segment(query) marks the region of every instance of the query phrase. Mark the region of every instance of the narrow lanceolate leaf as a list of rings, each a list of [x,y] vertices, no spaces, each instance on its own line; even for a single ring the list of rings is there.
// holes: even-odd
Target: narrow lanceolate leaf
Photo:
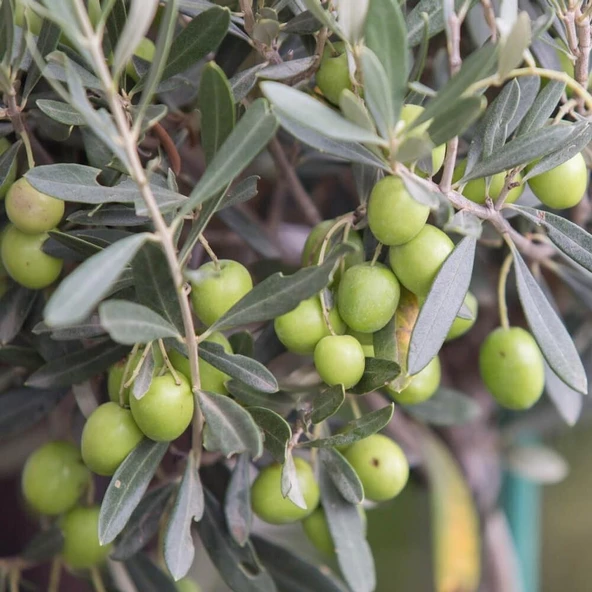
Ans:
[[[389,167],[386,162],[374,153],[358,143],[341,140],[335,140],[324,135],[318,131],[301,124],[297,121],[282,113],[278,113],[278,118],[281,126],[287,131],[299,140],[321,152],[335,156],[349,162],[359,163],[378,168],[382,170],[389,171]]]
[[[570,125],[555,125],[539,129],[517,137],[509,142],[502,148],[474,166],[469,173],[462,178],[463,183],[476,178],[490,176],[533,161],[547,155],[563,146],[573,132]],[[584,121],[583,126],[588,124]]]
[[[481,237],[483,230],[483,221],[475,215],[466,210],[460,210],[445,224],[444,229],[447,232],[452,232],[478,239]]]
[[[360,142],[385,146],[387,142],[375,134],[350,122],[338,114],[332,109],[324,105],[309,95],[281,83],[267,81],[260,84],[263,93],[278,112],[306,127],[314,129],[323,135],[336,140],[343,140],[349,142]]]
[[[56,388],[41,389],[22,387],[6,391],[0,395],[0,440],[6,439],[23,431],[34,425],[54,409],[67,393],[66,389]]]
[[[310,418],[311,422],[316,424],[321,422],[335,414],[340,408],[345,400],[345,394],[343,385],[336,385],[331,387],[315,396],[313,400]]]
[[[329,448],[319,450],[319,456],[325,469],[342,497],[348,502],[354,504],[360,504],[364,499],[364,488],[356,472],[350,464],[340,452],[334,449]]]
[[[276,592],[276,587],[270,575],[260,563],[256,554],[250,542],[243,546],[239,545],[228,532],[223,511],[218,502],[209,491],[205,490],[205,510],[202,520],[193,526],[198,533],[203,544],[216,568],[230,589],[245,592]]]
[[[57,523],[46,530],[40,531],[31,539],[21,553],[21,558],[34,562],[47,562],[62,551],[64,543],[64,536],[61,529]]]
[[[289,449],[286,454],[286,457],[281,469],[281,490],[283,497],[288,499],[297,506],[303,509],[307,509],[307,505],[303,495],[292,453]]]
[[[445,143],[452,138],[461,134],[473,124],[480,116],[484,110],[487,104],[485,97],[479,96],[471,96],[458,98],[449,108],[440,112],[433,120],[429,128],[429,135],[434,144],[438,146]]]
[[[131,178],[127,177],[120,183],[112,187],[101,186],[97,181],[97,176],[103,172],[99,168],[71,163],[60,163],[58,164],[37,166],[26,173],[25,177],[34,188],[55,198],[70,202],[81,203],[96,205],[114,202],[123,203],[133,203],[141,196],[137,185]],[[159,204],[163,203],[179,205],[186,200],[183,196],[167,188],[152,184],[151,187],[155,198]]]
[[[113,476],[102,501],[99,519],[99,539],[102,545],[112,542],[125,527],[133,512],[140,502],[162,459],[168,448],[168,442],[155,442],[145,438],[125,459]]]
[[[228,354],[221,345],[205,341],[200,346],[199,353],[200,357],[213,366],[227,374],[233,378],[242,382],[253,388],[266,393],[274,393],[278,391],[279,387],[276,379],[272,373],[262,364],[251,358],[242,355],[232,354]]]
[[[38,388],[48,388],[68,386],[85,381],[103,372],[129,352],[130,347],[107,341],[57,358],[50,361],[30,375],[26,382],[27,386]]]
[[[44,58],[55,50],[58,44],[62,32],[59,26],[48,19],[44,19],[37,42],[37,50],[40,56]],[[41,71],[36,60],[33,61],[27,73],[25,84],[22,94],[22,98],[26,99],[42,77]]]
[[[365,25],[365,43],[376,55],[381,62],[388,79],[393,109],[394,121],[398,120],[401,106],[406,92],[406,86],[409,67],[409,55],[407,41],[407,33],[404,18],[399,3],[395,0],[374,0],[370,2]]]
[[[327,438],[319,439],[304,443],[302,446],[306,446],[322,448],[332,448],[338,446],[345,446],[367,437],[382,430],[391,420],[394,410],[394,404],[390,404],[383,408],[369,413],[359,418],[348,423],[339,433]]]
[[[208,54],[216,50],[226,34],[230,21],[230,13],[227,9],[214,6],[195,17],[174,40],[169,53],[169,59],[164,69],[161,80],[163,81],[186,70]]]
[[[476,591],[479,585],[481,572],[481,544],[478,517],[472,493],[459,467],[446,446],[439,441],[429,430],[423,429],[420,437],[430,486],[430,498],[434,554],[434,583],[436,592],[447,592],[453,590]]]
[[[152,346],[146,346],[150,349],[145,355],[144,360],[134,381],[132,387],[132,393],[134,398],[139,400],[147,393],[151,385],[154,375],[155,368],[154,357],[152,353]]]
[[[434,281],[424,304],[421,308],[410,341],[407,363],[407,371],[409,375],[417,374],[437,355],[464,301],[471,280],[476,246],[476,239],[472,237],[465,237],[456,247],[446,260],[440,269]]]
[[[307,589],[316,592],[346,592],[345,586],[332,574],[326,565],[318,566],[305,561],[287,549],[258,536],[253,536],[252,541],[261,561],[269,571],[281,592],[302,592],[302,582],[306,582]]]
[[[234,97],[228,79],[220,67],[213,60],[205,66],[202,72],[200,83],[198,98],[201,116],[201,138],[206,160],[209,163],[217,151],[232,131],[235,123],[235,112]]]
[[[139,302],[150,308],[159,314],[178,330],[183,332],[183,323],[176,288],[164,253],[160,244],[148,242],[139,250],[132,263],[134,282]]]
[[[514,246],[513,253],[519,297],[530,328],[544,356],[552,370],[570,387],[583,394],[587,394],[587,377],[578,353],[572,340],[561,320],[549,302],[524,261]]]
[[[545,364],[545,390],[558,412],[567,424],[571,426],[575,425],[581,414],[583,403],[582,395],[563,382],[547,364]]]
[[[360,395],[372,392],[383,387],[400,375],[401,369],[399,364],[393,361],[379,358],[366,358],[366,362],[363,376],[357,384],[348,391]]]
[[[192,522],[201,520],[204,509],[204,495],[198,470],[193,452],[191,452],[188,457],[184,473],[168,523],[164,540],[164,556],[167,568],[176,581],[185,576],[193,563],[195,552],[191,531]]]
[[[124,561],[133,556],[148,544],[158,531],[160,521],[169,500],[175,488],[175,484],[170,483],[154,488],[146,493],[132,514],[118,541],[114,551],[111,555],[114,560]]]
[[[211,330],[221,330],[251,323],[273,319],[292,310],[302,301],[321,291],[328,283],[332,272],[338,260],[352,250],[351,246],[344,244],[333,250],[322,265],[303,268],[292,275],[286,277],[281,273],[277,273],[269,277],[255,287],[216,322],[212,325]]]
[[[287,421],[277,413],[265,407],[252,406],[248,408],[248,411],[264,434],[264,447],[274,458],[278,463],[285,463],[287,446],[292,436],[292,431]]]
[[[379,131],[383,138],[388,139],[393,131],[395,122],[393,101],[387,75],[383,66],[374,52],[364,46],[361,56],[362,69],[364,78],[364,98],[373,117]]]
[[[13,182],[16,177],[17,159],[18,152],[23,142],[19,140],[10,146],[11,147],[0,156],[0,191],[8,190],[8,186]]]
[[[482,410],[478,402],[464,394],[449,388],[444,387],[440,387],[436,393],[426,401],[422,403],[414,405],[405,405],[405,411],[417,419],[426,423],[438,426],[454,426],[469,423],[477,419],[481,415]]]
[[[224,195],[222,200],[216,209],[218,211],[243,203],[258,195],[258,182],[261,177],[253,175],[240,182]],[[200,217],[204,215],[202,210]]]
[[[411,126],[413,128],[422,123],[427,121],[449,109],[451,105],[465,92],[472,83],[491,74],[495,64],[496,47],[492,45],[486,45],[481,48],[470,55],[464,62],[459,72],[449,80],[449,81],[441,90],[434,99],[427,103],[426,108],[422,114],[415,120]]]
[[[86,125],[86,119],[80,115],[78,111],[65,102],[48,99],[39,99],[36,101],[36,105],[45,115],[58,122],[70,126],[79,126]]]
[[[118,241],[85,261],[62,281],[48,302],[44,312],[44,320],[48,326],[57,327],[76,323],[85,319],[95,307],[109,292],[112,286],[143,244],[148,240],[151,235],[147,233],[140,233]]]
[[[176,328],[163,318],[148,307],[129,301],[113,299],[103,302],[99,307],[99,313],[102,325],[110,335],[113,340],[123,344],[132,345],[136,343],[147,343],[158,339],[171,338],[176,338],[180,339],[180,335]]]
[[[538,95],[534,102],[526,114],[517,131],[517,135],[521,135],[541,128],[547,123],[550,117],[557,107],[565,90],[565,83],[558,81],[550,80]]]
[[[8,345],[0,346],[0,364],[17,367],[36,369],[43,363],[43,360],[39,354],[32,348],[24,346]]]
[[[351,589],[357,592],[373,592],[376,585],[376,578],[374,562],[371,550],[366,540],[363,521],[356,505],[345,500],[334,484],[326,469],[320,472],[320,485],[322,502],[330,533],[334,543],[339,567]]]
[[[0,344],[6,344],[10,342],[17,336],[32,310],[39,293],[15,284],[0,298]]]
[[[503,43],[499,53],[498,68],[498,75],[501,80],[508,76],[512,69],[518,67],[522,62],[524,58],[524,53],[530,45],[531,41],[531,22],[527,12],[523,11],[518,15],[514,24],[510,32]]]
[[[206,423],[204,430],[204,447],[210,451],[218,451],[228,457],[234,454],[248,451],[254,459],[261,456],[263,449],[262,438],[258,428],[251,416],[246,410],[233,400],[226,396],[208,392],[200,391],[199,396],[199,401]]]
[[[551,213],[524,206],[513,205],[512,208],[515,209],[522,215],[536,224],[544,227],[550,239],[566,256],[575,261],[583,267],[592,272],[592,236],[582,228],[561,216]]]
[[[592,124],[587,121],[572,126],[572,133],[566,141],[565,145],[561,146],[556,150],[540,159],[523,177],[523,182],[532,177],[542,174],[566,162],[583,151],[592,139]]]
[[[274,135],[277,128],[277,120],[269,108],[266,101],[262,99],[258,99],[249,107],[232,132],[221,146],[202,177],[191,193],[187,202],[180,212],[184,215],[222,190],[242,172],[267,144]]]
[[[224,509],[226,520],[230,534],[239,545],[243,546],[248,542],[251,529],[252,519],[252,515],[250,489],[250,462],[248,453],[244,453],[238,456],[236,464],[234,468],[225,494]]]

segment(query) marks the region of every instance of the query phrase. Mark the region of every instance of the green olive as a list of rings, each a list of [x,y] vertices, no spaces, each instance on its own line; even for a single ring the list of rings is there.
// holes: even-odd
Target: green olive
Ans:
[[[317,85],[327,100],[338,106],[342,91],[346,89],[351,91],[353,87],[350,77],[347,54],[345,50],[345,44],[341,42],[337,42],[325,47],[319,68],[316,74],[316,81]]]
[[[416,236],[426,223],[429,213],[429,208],[415,200],[409,193],[400,177],[392,176],[387,176],[377,183],[374,187],[369,198],[367,214],[370,229],[378,241],[388,246],[404,244]]]
[[[297,307],[291,311],[276,318],[274,322],[274,326],[277,337],[288,350],[294,353],[305,355],[313,354],[316,346],[323,337],[330,335],[329,329],[325,320],[319,296],[315,296],[299,303]],[[329,320],[334,331],[338,334],[343,334],[346,328],[336,308],[332,308],[329,313]]]
[[[479,365],[482,379],[489,391],[501,406],[516,410],[522,410],[531,407],[540,397],[544,389],[545,373],[543,357],[536,342],[530,333],[520,327],[504,328],[500,327],[489,334],[483,343],[480,350]]]
[[[294,461],[297,478],[305,503],[306,509],[301,508],[295,504],[288,498],[283,497],[281,490],[281,477],[282,467],[278,464],[273,464],[263,468],[253,483],[251,490],[251,502],[254,513],[263,521],[273,524],[283,524],[295,522],[301,520],[312,513],[318,505],[320,497],[320,493],[311,465],[299,457],[294,457]]]
[[[441,374],[441,364],[438,356],[435,356],[425,368],[411,378],[410,382],[404,389],[399,392],[390,386],[385,388],[395,402],[402,404],[411,405],[418,404],[425,401],[433,396],[437,390],[440,384]]]
[[[475,296],[470,292],[468,292],[465,298],[464,303],[469,310],[473,314],[473,319],[465,319],[458,316],[455,319],[450,329],[446,338],[446,341],[450,341],[459,337],[465,334],[472,328],[476,321],[478,313],[478,302]]]
[[[320,340],[314,351],[314,363],[318,373],[324,382],[331,386],[342,384],[346,390],[358,383],[364,373],[365,365],[364,351],[360,343],[353,337],[349,335],[335,336],[330,335]]]

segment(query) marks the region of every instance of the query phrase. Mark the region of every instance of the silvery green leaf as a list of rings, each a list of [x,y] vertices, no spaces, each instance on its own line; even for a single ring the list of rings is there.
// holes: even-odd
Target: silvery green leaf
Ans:
[[[348,120],[362,128],[375,132],[376,128],[364,101],[348,89],[344,89],[340,95],[339,104],[342,113]]]
[[[250,488],[251,488],[250,477],[250,462],[248,453],[244,453],[238,456],[225,494],[224,507],[224,511],[229,531],[234,540],[242,547],[248,542],[252,523],[252,514]]]
[[[465,236],[469,236],[479,240],[483,231],[482,220],[475,215],[466,210],[460,210],[448,221],[444,227],[445,232],[454,232]]]
[[[304,509],[308,509],[304,498],[292,454],[291,450],[287,450],[284,463],[283,462],[281,473],[281,492],[283,497],[288,499],[298,507]]]
[[[118,278],[143,244],[151,235],[147,233],[139,233],[118,241],[85,261],[61,282],[50,298],[45,308],[44,319],[48,326],[55,327],[74,324],[87,318],[94,308],[108,293],[112,285]]]
[[[418,202],[434,210],[438,208],[440,200],[435,190],[433,190],[428,182],[423,181],[415,175],[402,171],[400,176],[404,183],[405,187],[411,196]]]
[[[370,0],[338,0],[337,4],[338,20],[340,27],[348,41],[353,44],[357,43],[362,37],[364,26],[369,5],[371,4]]]
[[[446,427],[463,425],[471,422],[480,417],[482,413],[482,409],[479,403],[474,399],[456,390],[445,387],[440,387],[432,397],[422,403],[404,406],[406,412],[418,420],[433,425]]]
[[[540,128],[546,124],[559,103],[565,90],[565,83],[551,79],[538,95],[534,102],[526,114],[517,131],[517,135],[522,135]]]
[[[77,74],[85,88],[98,90],[101,89],[101,82],[96,76],[77,63],[71,60],[61,52],[55,51],[47,56],[48,63],[43,70],[43,77],[53,79],[63,82],[67,82],[66,61],[67,59],[71,65],[72,70]]]
[[[412,376],[424,369],[438,353],[462,305],[468,290],[472,274],[477,239],[467,236],[458,244],[442,265],[432,285],[425,302],[421,308],[411,336],[407,362],[407,373]]]
[[[65,125],[71,125],[75,126],[86,125],[86,119],[75,109],[65,102],[48,99],[39,99],[35,102],[38,108],[49,117]]]
[[[432,142],[437,146],[444,144],[449,140],[456,136],[460,135],[467,129],[478,119],[485,108],[487,103],[485,97],[481,96],[471,96],[458,98],[450,108],[442,111],[434,117],[428,131]]]
[[[516,248],[512,246],[518,290],[519,295],[528,324],[540,348],[543,355],[554,372],[570,387],[583,394],[587,393],[587,379],[585,371],[572,339],[554,309],[549,302]]]
[[[113,340],[119,343],[130,345],[138,343],[147,343],[158,339],[171,338],[180,339],[180,335],[176,328],[157,313],[143,305],[128,301],[111,299],[104,302],[99,306],[99,311],[101,322]]]
[[[506,78],[513,69],[522,63],[524,53],[530,45],[531,41],[531,27],[530,18],[527,12],[523,11],[517,17],[508,35],[502,43],[498,61],[498,74],[501,80]]]
[[[305,5],[314,17],[324,26],[344,40],[347,40],[345,33],[338,24],[334,16],[327,10],[325,10],[321,4],[320,0],[303,0]]]
[[[277,413],[265,407],[249,406],[248,411],[264,434],[264,446],[277,462],[284,463],[286,458],[287,446],[292,436],[292,430],[286,420]]]
[[[191,526],[194,521],[198,522],[202,517],[204,510],[204,494],[194,454],[190,451],[180,486],[177,495],[176,500],[171,512],[164,539],[164,555],[166,566],[176,582],[186,575],[191,567],[195,554],[195,550],[191,530]]]
[[[517,82],[514,80],[506,85],[486,113],[484,119],[483,143],[482,158],[488,157],[503,146],[508,136],[508,127],[517,109],[520,95],[520,90]]]
[[[394,114],[394,107],[388,80],[385,70],[377,56],[369,48],[363,47],[361,54],[361,60],[364,79],[364,94],[365,100],[381,135],[384,139],[389,139],[393,131],[395,123]]]
[[[313,401],[310,417],[312,423],[317,424],[323,421],[337,412],[341,407],[345,400],[345,394],[343,385],[335,385],[316,395]]]
[[[535,102],[538,93],[541,85],[541,80],[538,76],[533,75],[519,78],[517,83],[519,88],[518,96],[519,96],[517,107],[514,116],[508,125],[508,136],[518,128],[527,113]]]
[[[386,162],[381,158],[360,144],[358,143],[338,140],[334,140],[313,129],[303,125],[289,117],[280,113],[278,117],[281,126],[292,135],[304,143],[316,149],[320,152],[330,154],[346,161],[364,164],[378,168],[386,171],[390,170]]]
[[[566,162],[583,151],[592,139],[592,124],[588,121],[583,121],[572,126],[572,133],[566,141],[564,146],[540,159],[523,177],[523,181],[551,170]]]
[[[553,484],[563,481],[569,472],[569,467],[565,459],[555,451],[538,443],[520,445],[510,448],[505,457],[507,470],[523,478],[536,483],[545,484]]]
[[[316,60],[315,56],[296,59],[268,66],[257,72],[257,77],[270,80],[286,80],[302,74],[311,68],[315,64]]]
[[[235,104],[245,98],[248,94],[255,86],[258,80],[258,72],[264,68],[267,64],[263,63],[236,73],[229,81],[233,93]]]
[[[332,109],[305,93],[280,83],[269,81],[261,83],[260,87],[263,93],[278,112],[296,121],[301,125],[311,128],[331,139],[374,144],[381,146],[386,146],[386,141],[375,134],[348,121]]]
[[[372,0],[369,5],[365,30],[365,41],[368,48],[374,52],[382,64],[388,78],[389,85],[393,108],[392,118],[398,120],[401,106],[406,92],[406,84],[409,67],[409,54],[407,44],[407,33],[404,18],[399,3],[395,0]]]
[[[47,19],[43,21],[42,27],[37,40],[37,50],[40,56],[43,58],[55,50],[58,44],[61,34],[61,29],[54,23]],[[34,89],[42,76],[42,73],[38,63],[34,59],[28,70],[24,88],[22,94],[22,98],[26,99]]]
[[[112,66],[113,70],[116,75],[124,69],[131,59],[139,43],[143,40],[146,33],[151,24],[159,4],[158,0],[131,0],[126,23],[114,51]]]
[[[533,161],[547,155],[563,146],[573,132],[572,125],[553,125],[518,136],[509,142],[497,152],[475,165],[469,173],[465,174],[461,182],[466,182],[473,179],[490,176]],[[573,125],[581,125],[588,126],[587,122]]]
[[[583,406],[583,401],[582,394],[574,390],[562,381],[545,362],[545,390],[548,396],[561,416],[568,425],[573,426],[580,417]]]
[[[226,140],[221,146],[200,180],[191,193],[180,214],[184,215],[222,190],[242,172],[267,144],[274,134],[277,128],[277,121],[264,99],[259,99],[252,103]]]
[[[356,505],[345,500],[333,483],[327,471],[323,469],[320,473],[320,480],[321,498],[331,537],[335,545],[337,560],[346,581],[352,589],[358,592],[372,592],[376,585],[376,578],[374,562],[371,550],[366,540],[364,526]]]
[[[319,450],[319,457],[322,462],[325,469],[339,492],[346,501],[352,504],[361,504],[364,500],[364,489],[359,477],[354,469],[341,453],[335,449],[328,448]]]

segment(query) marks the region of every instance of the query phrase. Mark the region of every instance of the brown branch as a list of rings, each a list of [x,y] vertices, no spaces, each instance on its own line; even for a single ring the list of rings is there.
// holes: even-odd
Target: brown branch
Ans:
[[[288,160],[283,148],[277,138],[273,138],[269,144],[269,151],[276,165],[280,170],[286,182],[290,188],[293,196],[309,223],[315,225],[322,221],[322,217],[313,201],[302,184],[294,168]]]
[[[152,129],[158,138],[167,155],[171,169],[176,176],[181,172],[181,158],[174,142],[165,128],[159,123],[155,123]]]

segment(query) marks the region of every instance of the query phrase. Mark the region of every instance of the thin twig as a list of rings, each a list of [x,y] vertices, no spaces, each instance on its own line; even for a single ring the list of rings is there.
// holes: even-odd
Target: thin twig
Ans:
[[[315,225],[321,222],[322,218],[316,206],[304,187],[301,182],[293,167],[288,160],[283,148],[277,138],[273,138],[269,144],[269,151],[273,159],[289,186],[296,201],[309,223]]]
[[[16,96],[16,92],[13,87],[9,93],[5,93],[4,98],[7,108],[7,113],[12,123],[14,130],[22,140],[25,147],[29,169],[34,168],[35,162],[32,148],[28,132],[22,116],[21,108],[17,105]]]

